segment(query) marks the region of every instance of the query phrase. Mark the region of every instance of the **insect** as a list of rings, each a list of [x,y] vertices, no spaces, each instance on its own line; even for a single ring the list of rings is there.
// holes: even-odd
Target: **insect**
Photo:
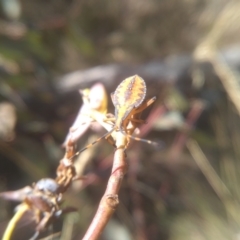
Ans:
[[[31,186],[32,187],[28,186],[22,189],[10,192],[6,192],[0,193],[0,197],[11,200],[19,201],[23,202],[19,206],[17,212],[10,222],[13,221],[13,223],[9,224],[5,232],[3,240],[9,240],[17,221],[22,217],[20,213],[24,214],[24,210],[29,211],[33,214],[36,224],[35,233],[31,239],[31,240],[35,240],[39,236],[40,232],[44,231],[49,224],[55,219],[63,214],[71,212],[77,210],[71,207],[61,208],[62,199],[62,195],[69,187],[73,180],[82,179],[84,177],[78,177],[73,163],[72,157],[75,153],[74,144],[70,139],[67,143],[65,156],[63,158],[60,162],[56,172],[57,175],[56,179],[44,178],[35,183]]]
[[[101,113],[105,114],[107,111],[107,104],[108,106],[107,98],[107,94],[104,86],[100,83],[96,83],[89,89],[85,89],[79,90],[80,94],[81,94],[83,103],[75,120],[73,124],[69,130],[69,132],[63,144],[63,147],[65,147],[70,137],[72,141],[77,141],[89,128],[90,127],[93,120],[89,115],[90,111],[95,110]]]
[[[35,218],[37,225],[35,231],[35,233],[32,239],[36,239],[36,238],[42,230],[43,231],[53,218],[59,217],[63,212],[64,211],[60,209],[60,204],[62,200],[62,195],[59,191],[59,186],[54,179],[46,178],[47,179],[42,179],[36,183],[34,187],[32,192],[26,197],[24,201],[30,208],[34,213],[36,220]]]
[[[149,140],[139,138],[131,136],[127,128],[130,122],[131,122],[135,129],[137,124],[144,123],[144,120],[139,118],[139,114],[156,100],[156,96],[152,98],[147,101],[144,101],[146,96],[146,85],[144,80],[138,75],[134,75],[122,81],[117,88],[112,96],[112,101],[115,108],[115,117],[113,118],[106,119],[106,121],[111,121],[115,122],[115,123],[112,129],[104,135],[92,143],[88,145],[82,149],[76,154],[78,154],[89,148],[101,140],[105,138],[106,139],[111,135],[113,131],[119,131],[127,137],[129,143],[129,138],[139,141],[146,142],[150,144],[158,144]]]
[[[1,193],[1,197],[12,200],[21,201],[23,202],[17,207],[17,212],[10,222],[17,222],[24,214],[24,212],[31,211],[32,214],[36,223],[35,233],[31,239],[36,239],[40,232],[44,230],[49,223],[55,218],[59,217],[66,210],[60,209],[60,205],[62,200],[62,194],[59,192],[60,186],[54,179],[49,178],[45,178],[40,180],[36,183],[32,185],[32,187],[28,186],[22,189],[10,192]],[[10,224],[4,234],[3,240],[10,239],[13,229],[9,228],[12,224]]]

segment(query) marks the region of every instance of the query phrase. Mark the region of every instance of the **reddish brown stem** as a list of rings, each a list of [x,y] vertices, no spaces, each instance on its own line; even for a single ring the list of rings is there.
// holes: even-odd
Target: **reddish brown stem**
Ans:
[[[114,154],[114,158],[113,163],[112,172],[108,182],[106,190],[101,200],[97,211],[91,224],[82,240],[97,240],[114,212],[119,203],[118,198],[118,193],[125,173],[127,169],[127,165],[125,161],[125,154],[124,147],[126,143],[126,137],[119,132],[117,138],[116,144],[117,148]]]

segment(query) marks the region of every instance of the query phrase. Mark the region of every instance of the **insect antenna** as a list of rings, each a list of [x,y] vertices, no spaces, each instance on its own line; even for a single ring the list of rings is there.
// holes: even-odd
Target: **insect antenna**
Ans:
[[[102,139],[106,138],[111,135],[111,134],[115,129],[116,128],[112,128],[111,130],[99,138],[97,139],[93,142],[87,145],[83,148],[77,152],[76,153],[72,158],[75,156],[79,155],[80,153],[91,147],[102,140]]]
[[[76,152],[74,156],[70,157],[72,158],[78,155],[82,152],[86,150],[102,140],[102,139],[106,138],[112,134],[112,132],[116,130],[116,128],[111,129],[109,132],[108,132],[99,138],[97,139],[93,142],[87,145],[83,148],[77,152]],[[161,142],[157,142],[146,139],[141,138],[132,136],[126,133],[121,129],[120,130],[120,131],[123,135],[136,141],[144,142],[145,143],[158,147],[163,144]]]

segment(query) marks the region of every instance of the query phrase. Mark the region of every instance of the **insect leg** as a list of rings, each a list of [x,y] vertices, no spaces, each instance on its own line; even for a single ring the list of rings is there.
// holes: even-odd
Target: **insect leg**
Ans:
[[[111,137],[113,136],[108,135],[110,136],[106,137],[106,139],[110,145],[112,145],[115,149],[116,147],[115,142],[113,138]]]
[[[122,130],[120,130],[122,134],[126,135],[125,136],[134,140],[144,142],[155,146],[159,146],[161,144],[157,142],[156,142],[146,139],[135,137],[126,133]]]
[[[157,97],[152,97],[152,98],[145,102],[137,108],[134,110],[134,114],[142,112],[142,111],[155,102],[156,98]]]
[[[36,232],[40,232],[43,231],[51,220],[53,216],[54,211],[50,212],[52,213],[47,212],[46,214],[45,212],[45,215],[37,226],[36,228]]]
[[[141,119],[133,119],[135,118],[131,119],[131,122],[140,123],[138,124],[143,124],[147,123],[145,120]]]
[[[115,118],[107,118],[102,121],[106,122],[110,122],[108,123],[112,125],[113,126],[114,126]]]
[[[144,142],[152,145],[159,146],[159,144],[160,143],[156,142],[146,139],[135,137],[134,137],[130,135],[129,137],[132,139],[135,139],[133,140]]]
[[[110,122],[111,124],[115,124],[114,123],[116,120],[115,116],[113,114],[109,113],[108,113],[104,116],[106,117],[102,120],[105,122]]]

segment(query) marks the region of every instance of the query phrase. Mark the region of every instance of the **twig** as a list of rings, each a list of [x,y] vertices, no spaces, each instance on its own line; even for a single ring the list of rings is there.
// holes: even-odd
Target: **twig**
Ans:
[[[119,203],[118,197],[118,193],[122,182],[123,177],[127,169],[127,165],[125,159],[126,155],[125,154],[124,147],[126,144],[126,138],[120,131],[116,135],[116,146],[117,148],[114,154],[114,158],[113,163],[112,172],[108,182],[106,190],[102,198],[95,216],[83,239],[84,240],[97,240],[101,234],[104,228],[114,212]]]

